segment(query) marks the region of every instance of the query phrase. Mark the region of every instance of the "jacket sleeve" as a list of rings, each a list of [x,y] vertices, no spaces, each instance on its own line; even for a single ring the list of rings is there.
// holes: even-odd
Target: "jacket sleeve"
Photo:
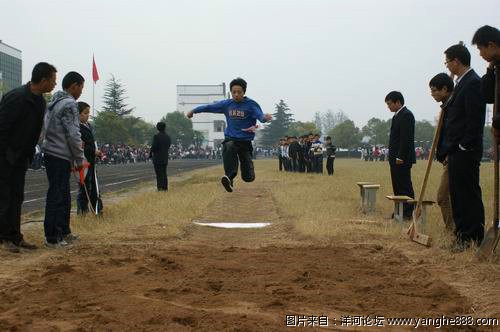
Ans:
[[[158,141],[157,136],[156,134],[153,138],[152,147],[151,145],[150,153],[151,158],[155,152],[156,153],[158,150]]]
[[[61,121],[68,144],[73,160],[78,161],[82,161],[84,157],[84,152],[83,150],[79,123],[79,119],[78,112],[75,108],[67,107],[60,111]]]
[[[479,79],[470,83],[469,87],[465,93],[465,115],[467,120],[466,123],[465,132],[462,139],[459,144],[466,149],[470,149],[474,145],[477,140],[477,138],[483,136],[483,131],[485,112],[485,104],[480,90],[481,88]]]
[[[490,104],[494,103],[495,85],[495,80],[494,69],[490,68],[488,68],[486,74],[482,77],[481,82],[481,91],[486,102]]]
[[[403,116],[401,120],[400,129],[400,141],[398,155],[397,153],[396,158],[403,160],[405,162],[409,161],[409,151],[411,144],[410,140],[414,137],[414,119],[411,113],[407,112]]]
[[[257,102],[254,101],[252,104],[253,114],[254,112],[254,118],[258,120],[262,123],[265,123],[266,121],[264,117],[264,114],[260,106]]]
[[[17,121],[21,114],[20,110],[21,104],[21,99],[17,97],[13,94],[9,94],[4,96],[0,102],[0,153],[5,153],[7,146],[7,139],[12,127]]]
[[[193,111],[195,114],[200,113],[224,113],[225,109],[225,107],[227,104],[227,100],[223,100],[218,102],[210,104],[198,106]]]

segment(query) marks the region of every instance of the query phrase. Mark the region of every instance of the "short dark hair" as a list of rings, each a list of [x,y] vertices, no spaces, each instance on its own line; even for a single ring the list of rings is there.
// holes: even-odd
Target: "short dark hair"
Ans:
[[[491,42],[495,44],[500,47],[500,31],[496,28],[491,26],[485,25],[477,30],[474,35],[472,39],[472,44],[474,45],[486,47]]]
[[[433,87],[438,89],[440,90],[446,87],[448,92],[452,92],[454,88],[454,84],[453,81],[448,74],[444,73],[439,73],[432,78],[429,83],[429,87]]]
[[[327,140],[331,140],[331,136],[327,136],[326,139]]]
[[[156,125],[156,129],[161,132],[165,131],[166,126],[165,122],[158,122]]]
[[[236,85],[241,87],[242,88],[244,92],[246,92],[247,86],[247,82],[243,79],[239,77],[234,79],[230,82],[230,90],[232,90],[232,87]]]
[[[84,80],[83,76],[76,72],[72,71],[71,71],[64,76],[62,83],[62,87],[63,89],[67,89],[72,85],[75,83],[78,85],[79,85],[83,84],[85,80]]]
[[[90,105],[85,102],[81,101],[80,101],[76,104],[78,104],[79,113],[81,114],[86,108],[90,108]]]
[[[470,52],[468,50],[464,45],[460,44],[456,44],[451,46],[444,52],[448,60],[452,60],[456,59],[466,66],[470,66],[471,58]]]
[[[41,82],[44,79],[50,79],[52,75],[52,74],[57,72],[56,68],[52,65],[48,63],[44,62],[40,62],[35,65],[32,71],[31,82],[36,84]]]
[[[388,101],[396,102],[398,101],[402,104],[400,105],[404,105],[404,98],[401,92],[397,91],[390,91],[385,98],[386,103]]]

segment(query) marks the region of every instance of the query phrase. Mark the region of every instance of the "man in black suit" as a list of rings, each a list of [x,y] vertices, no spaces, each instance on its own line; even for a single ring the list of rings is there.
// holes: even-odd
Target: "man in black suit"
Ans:
[[[156,175],[157,183],[157,187],[158,191],[168,191],[168,186],[167,169],[168,161],[169,149],[171,145],[171,140],[168,134],[165,133],[166,126],[164,122],[158,122],[156,127],[159,133],[154,136],[152,145],[150,153],[150,158],[152,158]]]
[[[52,91],[56,84],[56,67],[44,62],[36,64],[32,72],[31,81],[24,85],[5,94],[0,102],[0,242],[5,249],[12,252],[19,252],[19,248],[36,249],[35,246],[24,241],[20,228],[21,207],[24,199],[24,188],[26,171],[33,159],[35,148],[39,139],[43,123],[46,104],[43,94]]]
[[[492,104],[495,102],[495,94],[500,92],[495,91],[495,87],[496,75],[495,70],[499,70],[500,66],[500,31],[494,27],[486,25],[478,29],[475,33],[472,40],[472,44],[476,45],[482,58],[489,63],[486,74],[482,78],[482,92],[486,102]],[[497,113],[494,117],[492,123],[492,130],[497,143],[500,143],[500,113],[498,109],[499,105],[496,105]]]
[[[483,152],[483,134],[486,105],[481,92],[481,79],[470,66],[470,54],[466,47],[461,44],[450,46],[445,52],[445,64],[452,75],[457,77],[454,91],[447,108],[447,127],[445,140],[446,144],[449,174],[449,187],[457,242],[454,248],[460,251],[470,246],[471,242],[481,243],[484,235],[484,209],[479,181],[479,167]]]
[[[392,119],[389,144],[389,160],[393,190],[395,195],[405,195],[414,198],[414,192],[411,179],[411,169],[416,160],[414,144],[415,119],[411,111],[404,106],[404,99],[402,94],[397,91],[392,91],[386,96],[385,101],[390,111],[395,113]],[[412,218],[413,206],[409,204],[404,204],[403,214],[406,219]]]

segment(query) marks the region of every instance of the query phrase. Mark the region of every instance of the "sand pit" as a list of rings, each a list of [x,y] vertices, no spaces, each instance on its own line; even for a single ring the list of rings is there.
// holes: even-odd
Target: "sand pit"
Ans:
[[[220,229],[187,223],[184,235],[174,239],[160,237],[163,226],[142,227],[125,238],[114,238],[88,243],[83,239],[81,243],[68,250],[56,251],[42,250],[37,254],[25,256],[26,261],[15,269],[0,272],[0,330],[27,331],[90,331],[95,330],[126,331],[219,331],[272,331],[291,330],[285,326],[290,318],[304,316],[328,317],[328,330],[353,329],[340,324],[342,316],[385,317],[430,317],[474,315],[474,302],[428,270],[423,262],[416,263],[390,244],[346,243],[322,245],[297,236],[276,209],[269,190],[250,186],[214,202],[199,220],[211,223],[235,221],[235,214],[221,208],[228,204],[247,204],[247,208],[238,214],[240,219],[272,223],[265,228],[235,229]],[[2,253],[0,257],[7,266],[16,266],[16,255]],[[415,328],[398,326],[395,331]]]

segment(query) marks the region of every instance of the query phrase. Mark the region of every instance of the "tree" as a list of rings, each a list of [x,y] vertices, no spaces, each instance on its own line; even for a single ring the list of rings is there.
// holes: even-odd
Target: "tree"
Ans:
[[[146,122],[139,117],[128,116],[126,117],[121,117],[112,112],[103,111],[98,113],[94,119],[93,124],[96,134],[97,141],[102,143],[117,144],[140,145],[150,143],[155,132],[154,126],[151,124]]]
[[[321,135],[323,128],[322,116],[320,112],[315,112],[314,117],[314,122],[315,126],[319,129]]]
[[[368,136],[371,138],[370,143],[373,144],[379,144],[387,146],[389,142],[389,136],[390,132],[391,120],[383,120],[376,118],[371,118],[363,128],[361,132],[363,136]]]
[[[294,115],[290,111],[290,109],[286,103],[282,100],[274,106],[276,107],[272,122],[264,128],[260,142],[261,145],[266,146],[272,146],[276,144],[281,137],[285,136],[292,122],[294,121],[292,117]]]
[[[423,121],[416,121],[415,126],[415,136],[416,146],[430,147],[431,146],[434,135],[435,129],[436,129],[430,122],[426,120],[421,120]]]
[[[321,115],[322,132],[326,133],[331,131],[336,125],[341,123],[347,120],[349,120],[348,116],[341,110],[335,113],[331,110],[329,109]]]
[[[172,144],[177,144],[179,143],[185,148],[189,147],[193,142],[194,134],[192,121],[187,118],[183,112],[176,111],[169,113],[160,120],[161,121],[166,123],[166,131],[171,138]]]
[[[195,130],[193,132],[193,143],[198,149],[202,145],[205,139],[203,133],[199,131]]]
[[[298,121],[290,124],[288,131],[287,130],[286,135],[291,136],[298,136],[305,135],[311,133],[321,133],[320,129],[318,129],[314,122],[304,122]]]
[[[357,128],[352,120],[348,120],[336,125],[328,134],[332,137],[332,141],[339,147],[344,148],[354,148],[359,146],[360,142],[360,133],[359,128]]]
[[[102,107],[103,111],[111,112],[121,117],[128,115],[135,109],[133,107],[129,108],[125,101],[128,97],[126,95],[126,91],[122,83],[118,80],[111,74],[111,78],[107,81],[104,94],[103,99],[104,106]]]

